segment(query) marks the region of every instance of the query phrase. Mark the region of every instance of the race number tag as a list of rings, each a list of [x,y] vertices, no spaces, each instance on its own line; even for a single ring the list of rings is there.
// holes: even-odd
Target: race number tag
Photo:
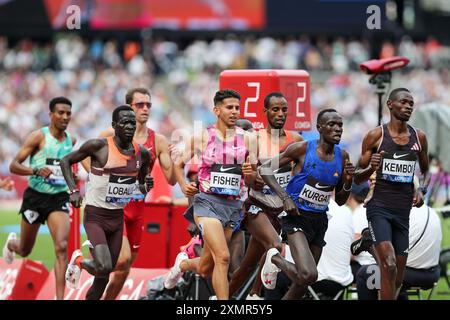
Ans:
[[[48,167],[52,172],[47,179],[47,182],[52,185],[57,186],[61,186],[66,185],[66,182],[61,170],[60,165],[60,159],[48,158],[46,160],[46,167]]]
[[[303,187],[299,195],[298,201],[306,206],[311,208],[317,210],[325,211],[333,194],[334,186],[330,185],[320,182],[312,177],[309,176],[307,182]]]
[[[210,191],[216,194],[238,196],[240,191],[242,172],[240,165],[230,165],[214,164],[211,169],[210,182]]]
[[[105,202],[112,203],[125,204],[129,202],[133,199],[133,194],[135,187],[136,177],[132,176],[117,176],[111,174],[109,180],[107,188],[106,198]]]
[[[415,153],[395,152],[393,153],[387,153],[383,158],[381,174],[381,179],[393,182],[409,183],[413,182],[414,173],[415,171],[416,157]]]

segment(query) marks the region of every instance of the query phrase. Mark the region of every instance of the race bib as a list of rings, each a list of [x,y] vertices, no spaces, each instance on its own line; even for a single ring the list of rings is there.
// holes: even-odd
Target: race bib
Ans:
[[[291,174],[292,168],[290,164],[285,166],[284,166],[274,171],[274,175],[277,182],[283,189],[286,189],[287,185],[288,185],[291,178]],[[263,193],[267,195],[273,195],[275,194],[268,185],[265,185],[262,190]]]
[[[393,153],[388,153],[383,157],[381,175],[381,179],[392,182],[411,183],[413,182],[414,172],[415,172],[416,156],[414,153],[406,152],[395,152]]]
[[[50,184],[56,186],[61,186],[66,185],[66,182],[61,170],[60,165],[60,159],[48,158],[46,160],[46,167],[48,167],[52,172],[46,181]]]
[[[133,195],[135,188],[136,177],[132,176],[117,176],[111,174],[109,178],[107,189],[106,197],[105,201],[109,203],[125,204],[129,202],[133,199]]]
[[[328,205],[334,189],[334,185],[331,185],[320,182],[312,177],[309,176],[307,182],[303,187],[298,197],[298,201],[308,207],[316,210],[325,211]]]
[[[240,192],[241,181],[242,175],[242,170],[240,165],[232,165],[218,164],[214,164],[211,169],[210,180],[210,190],[212,193],[224,195],[238,196]]]

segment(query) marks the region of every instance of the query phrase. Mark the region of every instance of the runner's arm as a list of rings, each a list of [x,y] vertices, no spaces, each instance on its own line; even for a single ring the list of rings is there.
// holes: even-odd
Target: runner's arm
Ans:
[[[363,182],[368,180],[374,171],[378,169],[377,165],[379,166],[381,162],[381,158],[380,154],[374,154],[373,151],[381,138],[381,128],[376,128],[367,133],[367,134],[364,138],[362,144],[362,149],[360,158],[355,173],[354,179],[355,183],[359,184]]]
[[[355,173],[355,169],[354,165],[350,162],[348,153],[344,150],[342,150],[343,154],[343,160],[342,158],[343,166],[343,172],[335,190],[335,200],[338,205],[341,206],[345,204],[350,194],[351,189],[353,180],[353,177]]]
[[[88,157],[91,157],[95,155],[95,152],[105,145],[105,141],[98,139],[92,139],[85,142],[79,149],[72,152],[62,158],[60,162],[60,166],[64,177],[70,191],[76,190],[76,182],[73,175],[72,169],[72,165],[79,162]]]
[[[140,149],[142,157],[142,164],[140,168],[138,178],[139,184],[139,188],[142,194],[146,195],[153,187],[154,181],[153,183],[153,179],[148,173],[151,159],[149,151],[144,147],[140,145]]]
[[[159,162],[164,175],[169,184],[173,186],[177,181],[176,176],[174,170],[174,165],[171,158],[169,150],[169,146],[166,138],[163,135],[157,134],[155,136],[155,141],[158,157]]]
[[[41,130],[36,130],[30,134],[27,138],[25,142],[15,157],[12,161],[9,168],[11,173],[19,175],[28,176],[36,174],[43,175],[42,169],[33,171],[33,168],[25,166],[22,164],[29,156],[38,151],[41,142],[44,136]],[[45,175],[44,177],[49,176]]]

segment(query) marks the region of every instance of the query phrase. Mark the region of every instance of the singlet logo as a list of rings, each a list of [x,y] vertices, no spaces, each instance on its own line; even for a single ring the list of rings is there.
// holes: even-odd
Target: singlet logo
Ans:
[[[398,155],[395,153],[394,152],[393,158],[396,159],[404,157],[408,155],[409,154],[402,154]]]
[[[219,170],[221,171],[219,172],[226,172],[231,170],[235,168],[232,167],[228,168],[224,168],[222,165]]]

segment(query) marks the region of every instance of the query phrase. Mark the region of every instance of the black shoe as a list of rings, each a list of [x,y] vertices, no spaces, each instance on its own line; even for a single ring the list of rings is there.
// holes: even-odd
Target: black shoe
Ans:
[[[351,253],[355,256],[359,255],[361,252],[365,251],[369,251],[370,248],[373,242],[368,228],[364,228],[361,232],[361,238],[355,241],[351,244]]]

